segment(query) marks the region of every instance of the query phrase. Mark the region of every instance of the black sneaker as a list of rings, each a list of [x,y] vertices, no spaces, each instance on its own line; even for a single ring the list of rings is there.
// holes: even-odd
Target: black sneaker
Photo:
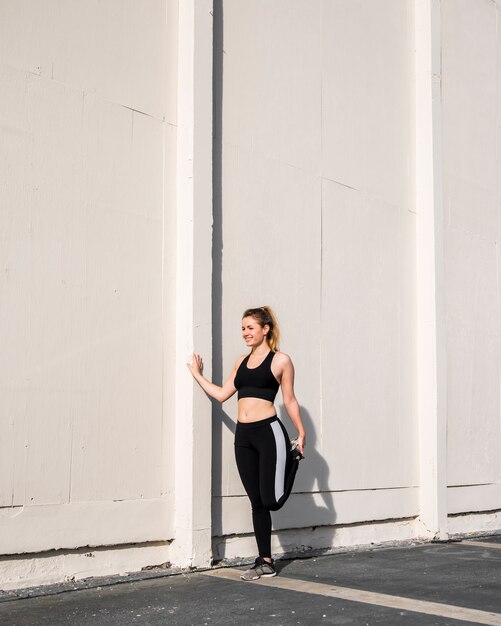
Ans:
[[[271,577],[276,576],[277,572],[275,570],[274,566],[274,562],[272,559],[271,563],[266,561],[261,557],[257,557],[253,566],[249,569],[244,572],[240,577],[242,580],[251,581],[256,580],[262,577]]]

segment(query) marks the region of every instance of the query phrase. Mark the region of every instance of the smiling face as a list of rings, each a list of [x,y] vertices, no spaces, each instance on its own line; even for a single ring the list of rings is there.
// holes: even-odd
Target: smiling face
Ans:
[[[269,331],[269,326],[266,324],[263,328],[254,317],[244,317],[242,321],[242,336],[246,345],[249,347],[254,348],[262,344],[266,339],[267,334]]]

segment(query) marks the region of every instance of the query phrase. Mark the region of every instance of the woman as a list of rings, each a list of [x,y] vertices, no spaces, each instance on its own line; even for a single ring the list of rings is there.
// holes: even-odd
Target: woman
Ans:
[[[238,391],[238,413],[235,437],[235,453],[238,470],[243,484],[251,503],[253,524],[259,554],[253,567],[242,574],[241,578],[245,580],[256,580],[262,576],[269,577],[277,575],[271,553],[271,510],[277,510],[284,504],[290,493],[297,467],[305,446],[305,433],[300,414],[299,406],[294,393],[294,368],[289,356],[279,351],[279,327],[272,309],[267,306],[245,310],[242,321],[242,335],[245,343],[252,351],[247,355],[243,355],[237,360],[229,378],[221,387],[210,382],[202,375],[203,363],[200,355],[194,354],[192,363],[187,365],[195,379],[206,393],[222,403]],[[280,385],[285,407],[298,433],[297,448],[301,454],[293,456],[290,452],[290,441],[284,426],[277,416],[274,406],[275,397]]]

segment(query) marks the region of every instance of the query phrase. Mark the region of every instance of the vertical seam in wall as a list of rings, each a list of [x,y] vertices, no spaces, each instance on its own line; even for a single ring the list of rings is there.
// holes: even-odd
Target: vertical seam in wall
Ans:
[[[71,435],[70,436],[70,450],[69,469],[68,492],[68,504],[72,503],[71,502],[72,484],[72,477],[73,455],[74,429],[74,418],[71,414],[69,399],[68,397],[68,415]]]
[[[320,177],[320,248],[320,307],[320,338],[319,347],[320,357],[319,361],[320,365],[319,367],[320,379],[319,389],[320,423],[320,449],[323,450],[323,344],[322,340],[323,332],[323,253],[323,187],[324,187],[322,178]]]
[[[160,439],[160,458],[163,467],[164,457],[164,452],[165,392],[165,344],[166,340],[165,325],[165,241],[166,234],[165,232],[166,192],[165,188],[166,182],[166,121],[164,116],[162,127],[162,233],[161,256],[161,318],[162,322],[161,343],[161,389],[160,408],[161,412]],[[161,497],[163,493],[164,484],[162,480],[161,483]],[[166,37],[168,35],[167,28],[167,24],[165,24]]]
[[[499,285],[499,234],[499,226],[495,236],[496,254],[496,294],[499,301],[499,294],[500,296]],[[495,153],[496,157],[496,162],[499,162],[500,154],[500,143],[499,139],[500,129],[500,122],[499,107],[496,107],[496,118],[495,122],[496,132],[496,149]],[[496,42],[496,49],[500,49],[500,35],[499,31],[500,19],[500,7],[495,3]],[[500,64],[499,55],[497,55],[496,62],[496,81],[495,94],[496,102],[499,102],[500,84],[499,80]],[[499,197],[500,188],[499,181],[497,178],[496,197]]]
[[[319,445],[321,451],[323,451],[323,418],[323,344],[322,340],[323,334],[323,239],[323,197],[324,193],[323,172],[323,0],[320,4],[320,170],[319,174],[320,182],[320,290],[320,301],[319,305],[320,315],[320,334],[319,351],[320,360],[319,373],[320,377],[319,386],[320,430]]]
[[[499,253],[499,248],[500,234],[498,225],[495,242],[496,258],[496,299],[499,308],[500,300]],[[496,119],[495,123],[496,127],[496,162],[499,162],[500,156],[500,143],[499,139],[500,133],[500,122],[499,105],[496,109]],[[496,50],[500,49],[500,9],[499,5],[495,4],[496,26]],[[499,76],[500,68],[500,59],[498,53],[496,60],[496,85],[495,92],[496,102],[499,102],[500,86]],[[496,188],[496,197],[499,198],[501,188],[498,177]],[[498,372],[498,383],[501,396],[501,369]],[[501,468],[498,467],[498,479],[501,480]]]

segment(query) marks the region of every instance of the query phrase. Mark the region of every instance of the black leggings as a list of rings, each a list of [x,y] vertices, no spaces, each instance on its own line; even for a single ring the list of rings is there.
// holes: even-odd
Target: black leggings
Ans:
[[[237,422],[235,437],[235,454],[238,470],[244,487],[251,502],[253,525],[260,557],[271,557],[271,518],[270,511],[280,509],[290,495],[299,461],[294,461],[289,453],[290,443],[286,430],[277,415],[260,421],[247,423]]]

